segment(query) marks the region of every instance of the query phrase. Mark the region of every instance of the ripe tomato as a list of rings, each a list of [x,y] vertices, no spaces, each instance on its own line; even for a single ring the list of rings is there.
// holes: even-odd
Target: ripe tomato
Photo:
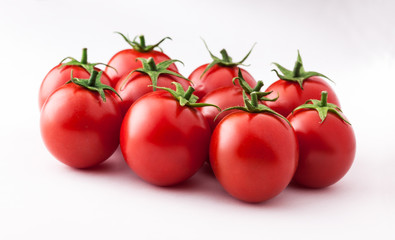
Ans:
[[[161,186],[167,186],[177,184],[184,181],[189,178],[197,172],[207,158],[210,139],[210,132],[209,125],[199,111],[188,105],[182,106],[180,104],[183,100],[179,101],[169,93],[164,91],[158,91],[145,95],[136,101],[130,108],[125,116],[122,124],[120,142],[121,149],[124,157],[129,166],[136,174],[149,183]],[[177,91],[183,91],[181,85],[177,85]]]
[[[139,98],[145,94],[156,90],[156,86],[170,88],[174,89],[175,88],[172,82],[177,82],[181,84],[184,90],[185,90],[190,86],[189,81],[179,74],[168,69],[171,64],[178,60],[169,60],[159,63],[156,65],[152,57],[148,60],[144,59],[138,59],[143,62],[144,67],[136,70],[123,78],[119,81],[115,87],[115,89],[120,95],[122,99],[119,103],[121,110],[124,115],[132,104]]]
[[[259,101],[262,103],[263,100],[274,101],[278,98],[270,99],[264,97],[271,93],[261,92],[259,91],[263,85],[263,81],[258,81],[254,88],[248,85],[243,76],[240,69],[237,77],[233,79],[234,86],[228,87],[222,87],[210,92],[202,98],[199,102],[204,103],[208,103],[213,104],[219,107],[219,108],[224,109],[236,106],[244,106],[243,95],[243,90],[248,95],[255,91],[258,95]],[[199,109],[208,122],[212,130],[213,130],[222,119],[236,110],[222,111],[221,114],[218,109],[214,107],[209,106],[207,107]],[[238,80],[238,85],[235,84],[235,80]]]
[[[356,149],[356,141],[352,126],[342,119],[343,116],[335,105],[324,104],[316,99],[314,104],[304,104],[287,117],[295,130],[299,145],[299,165],[292,181],[307,187],[318,188],[326,187],[339,181],[349,170],[354,160]],[[318,110],[322,112],[323,118],[318,114]],[[329,112],[324,112],[329,106]],[[326,96],[323,96],[326,102]]]
[[[238,76],[238,68],[237,66],[243,63],[249,55],[251,53],[252,49],[249,52],[241,61],[234,63],[231,57],[229,57],[225,49],[221,50],[222,58],[224,59],[220,59],[212,54],[206,44],[206,47],[210,54],[213,60],[210,64],[205,64],[201,66],[196,69],[190,74],[189,78],[193,83],[195,90],[195,95],[199,97],[199,99],[203,98],[205,95],[214,90],[222,87],[233,86],[232,79]],[[252,76],[244,69],[240,69],[245,80],[250,86],[254,87],[256,84],[256,82]]]
[[[274,70],[280,79],[269,86],[266,90],[268,92],[273,91],[272,95],[267,96],[269,97],[273,96],[277,93],[279,96],[278,100],[274,102],[265,102],[265,104],[275,111],[286,117],[297,107],[301,105],[310,99],[319,99],[322,91],[327,91],[329,95],[328,102],[332,103],[340,107],[340,103],[334,91],[329,84],[320,77],[328,78],[324,75],[316,72],[304,72],[303,64],[299,52],[298,53],[298,57],[293,71],[288,70],[276,63],[274,63],[284,75],[278,74],[276,70]]]
[[[39,94],[39,106],[40,110],[47,99],[55,90],[62,86],[71,79],[71,72],[73,73],[73,77],[84,79],[89,78],[92,70],[100,71],[101,70],[93,66],[98,64],[91,64],[87,62],[87,49],[84,47],[81,61],[78,61],[73,58],[68,57],[72,60],[66,63],[61,63],[56,66],[50,70],[42,82],[40,87]],[[109,85],[111,84],[110,78],[103,72],[101,80],[104,84]]]
[[[170,59],[167,55],[160,51],[153,50],[155,48],[160,46],[158,45],[166,39],[171,39],[168,37],[164,38],[158,43],[154,45],[150,45],[146,46],[145,39],[143,35],[139,36],[140,43],[136,42],[136,38],[132,41],[119,32],[116,32],[121,35],[125,40],[132,48],[130,49],[125,49],[117,53],[112,57],[108,63],[108,65],[116,69],[116,70],[106,67],[105,71],[111,79],[113,86],[115,86],[119,80],[127,75],[134,70],[142,67],[142,63],[136,59],[143,58],[147,59],[151,57],[153,58],[155,62],[162,62]],[[178,72],[176,65],[172,63],[169,68],[173,71]]]
[[[267,200],[277,195],[288,185],[292,178],[297,166],[298,154],[298,144],[294,131],[287,121],[279,117],[269,109],[263,105],[258,105],[250,104],[255,107],[251,110],[258,112],[235,112],[225,117],[217,126],[212,134],[210,146],[210,160],[211,166],[216,177],[227,192],[231,195],[238,199],[249,202],[259,202]],[[255,93],[251,94],[252,99]]]
[[[122,121],[121,113],[116,101],[112,94],[106,91],[101,93],[103,96],[96,92],[89,90],[85,87],[78,85],[74,82],[80,83],[83,79],[78,79],[74,78],[73,83],[69,83],[56,90],[48,99],[42,108],[40,121],[41,133],[44,142],[47,148],[57,159],[65,164],[75,168],[86,168],[94,166],[109,158],[119,145],[119,132]],[[96,71],[91,78],[96,78]],[[99,86],[102,90],[107,88]],[[101,98],[105,96],[105,102]],[[98,75],[99,80],[101,74]]]

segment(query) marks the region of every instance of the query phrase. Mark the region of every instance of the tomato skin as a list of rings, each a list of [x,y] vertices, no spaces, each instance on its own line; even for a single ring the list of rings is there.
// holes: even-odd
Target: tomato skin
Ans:
[[[125,115],[130,106],[139,98],[144,95],[148,93],[153,91],[153,87],[148,85],[152,85],[152,81],[148,75],[143,73],[135,72],[128,77],[128,74],[116,84],[115,89],[122,99],[119,103],[123,115]],[[167,74],[160,74],[157,81],[157,86],[162,87],[166,87],[175,90],[175,85],[171,82],[177,82],[182,85],[184,90],[187,90],[190,85],[188,81],[179,77]],[[155,91],[163,91],[158,89]]]
[[[67,165],[76,168],[88,168],[96,165],[104,161],[109,158],[119,145],[119,132],[122,121],[121,113],[117,101],[113,98],[111,93],[105,93],[106,99],[105,103],[97,92],[92,92],[80,86],[73,83],[69,83],[56,90],[48,99],[44,105],[41,112],[40,123],[42,138],[47,148],[55,158]]]
[[[286,121],[271,114],[263,113],[249,113],[238,111],[227,116],[220,122],[213,132],[210,145],[210,161],[214,174],[226,191],[231,195],[240,200],[255,203],[267,200],[279,194],[290,182],[296,169],[298,160],[298,143],[294,132],[292,128]]]
[[[271,98],[275,98],[278,92],[279,97],[277,101],[271,102],[268,101],[264,102],[266,105],[283,116],[286,117],[297,107],[303,104],[310,99],[320,99],[321,93],[323,91],[328,91],[328,103],[332,103],[340,107],[340,103],[334,91],[331,87],[326,81],[319,77],[314,76],[307,79],[303,81],[303,91],[297,82],[292,82],[284,80],[279,80],[275,82],[271,85],[265,90],[267,92],[272,91],[274,92],[266,97]]]
[[[178,102],[168,92],[162,91],[157,91],[143,96],[133,104],[125,116],[121,129],[120,145],[125,160],[133,171],[144,180],[152,184],[162,186],[168,186],[180,183],[189,178],[197,172],[207,158],[210,138],[210,132],[209,125],[199,111],[193,108],[187,107],[181,107]]]
[[[318,113],[314,110],[298,110],[288,116],[288,118],[294,128],[299,144],[299,165],[292,182],[308,187],[315,188],[321,188],[329,186],[339,181],[349,170],[354,160],[356,149],[356,142],[354,133],[352,127],[330,111],[322,124]]]
[[[114,87],[120,79],[128,75],[132,71],[142,67],[142,63],[136,58],[142,58],[147,59],[151,57],[154,59],[155,63],[159,63],[171,59],[167,55],[162,52],[154,50],[147,52],[140,52],[136,50],[132,49],[126,49],[117,53],[112,57],[108,63],[108,65],[116,69],[117,71],[111,68],[107,67],[106,66],[105,71],[110,78]],[[174,63],[169,66],[169,70],[177,72],[179,71]]]
[[[57,89],[62,86],[71,79],[71,72],[73,73],[73,77],[83,79],[89,79],[90,73],[81,66],[69,66],[59,67],[62,65],[58,63],[58,65],[51,69],[46,76],[42,82],[40,87],[39,94],[39,109],[41,110],[45,102],[50,95]],[[110,79],[107,74],[103,73],[101,78],[101,82],[112,87]],[[97,71],[101,70],[97,68],[93,68]]]
[[[243,97],[243,90],[241,87],[237,87],[233,86],[234,87],[225,87],[217,89],[209,93],[202,98],[199,102],[204,103],[208,103],[216,105],[222,109],[222,110],[230,107],[237,106],[244,106]],[[209,105],[208,107],[199,108],[199,110],[206,119],[209,124],[212,131],[213,131],[220,121],[226,116],[238,110],[231,110],[223,112],[217,117],[216,116],[220,113],[218,109]],[[214,121],[215,117],[217,120]]]
[[[205,95],[214,90],[223,87],[234,86],[232,80],[233,78],[238,76],[238,66],[230,67],[224,67],[216,64],[211,68],[201,77],[202,74],[208,65],[209,64],[204,64],[196,69],[190,74],[189,78],[193,83],[195,90],[194,94],[199,97],[199,99],[203,98]],[[245,80],[252,88],[255,87],[256,83],[255,79],[245,70],[240,68],[242,73],[242,75]],[[239,84],[237,81],[237,87]]]

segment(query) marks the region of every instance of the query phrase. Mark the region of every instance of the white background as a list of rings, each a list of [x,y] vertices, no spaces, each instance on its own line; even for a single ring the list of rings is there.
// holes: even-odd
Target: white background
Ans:
[[[263,1],[254,0],[234,1],[78,1],[6,1],[0,0],[0,83],[1,88],[0,149],[0,239],[357,239],[363,237],[367,239],[394,239],[395,215],[395,146],[394,142],[395,32],[395,5],[389,1]],[[277,80],[270,63],[276,61],[292,69],[295,59],[299,48],[307,70],[319,71],[331,77],[345,113],[353,124],[357,139],[357,154],[350,172],[336,185],[320,190],[310,190],[291,186],[275,198],[261,204],[246,204],[229,196],[205,167],[183,185],[170,188],[159,188],[143,182],[125,164],[119,152],[98,168],[89,170],[74,170],[60,163],[51,156],[41,141],[39,128],[38,89],[45,74],[65,56],[80,57],[82,47],[88,47],[91,62],[107,62],[112,55],[129,46],[113,31],[119,31],[132,36],[145,33],[148,42],[153,43],[166,36],[171,36],[174,41],[166,41],[161,45],[168,55],[184,62],[186,66],[178,65],[181,73],[188,76],[193,69],[211,60],[200,38],[204,38],[213,52],[217,54],[224,47],[236,61],[243,57],[256,41],[256,46],[246,63],[251,65],[245,68],[257,79],[262,79],[267,86]]]

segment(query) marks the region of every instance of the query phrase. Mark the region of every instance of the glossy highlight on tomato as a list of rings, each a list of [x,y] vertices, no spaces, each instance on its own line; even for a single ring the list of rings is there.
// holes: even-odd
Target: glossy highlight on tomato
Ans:
[[[158,91],[157,92],[149,93],[137,100],[129,109],[124,118],[121,130],[120,146],[125,160],[133,171],[140,177],[151,184],[162,186],[168,186],[180,183],[188,179],[198,171],[208,156],[208,151],[210,139],[210,129],[208,124],[198,110],[190,107],[182,107],[178,101],[166,91]]]

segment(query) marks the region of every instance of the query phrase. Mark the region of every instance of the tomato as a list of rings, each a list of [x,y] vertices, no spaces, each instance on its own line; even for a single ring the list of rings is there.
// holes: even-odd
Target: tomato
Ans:
[[[177,184],[182,182],[194,175],[200,168],[208,156],[208,151],[210,139],[210,129],[208,124],[200,112],[190,105],[181,106],[179,101],[169,93],[164,91],[158,91],[145,95],[136,101],[130,108],[124,118],[121,129],[120,145],[124,158],[129,166],[139,177],[152,184],[162,186],[167,186]],[[178,84],[177,91],[183,91],[181,85]]]
[[[189,78],[193,83],[195,90],[194,94],[200,98],[200,99],[210,92],[214,90],[222,87],[233,86],[232,79],[238,76],[238,72],[239,68],[237,66],[243,63],[249,55],[251,53],[252,49],[249,52],[244,58],[244,59],[239,62],[233,63],[231,57],[229,57],[225,49],[221,50],[221,52],[223,59],[218,59],[220,58],[214,56],[208,49],[206,44],[206,47],[210,54],[213,59],[213,63],[201,65],[190,74]],[[252,76],[244,69],[240,69],[245,80],[250,86],[254,87],[256,84],[256,82]]]
[[[55,90],[62,86],[71,79],[71,72],[73,75],[73,77],[78,78],[85,79],[90,77],[90,71],[93,70],[99,71],[101,70],[93,66],[98,64],[91,64],[87,62],[87,50],[88,49],[84,48],[81,62],[78,61],[72,58],[71,62],[60,64],[51,69],[43,80],[40,87],[39,94],[39,106],[40,110],[47,99]],[[103,72],[101,80],[105,85],[111,85],[110,78]]]
[[[275,82],[266,89],[266,92],[274,91],[269,97],[279,94],[279,99],[274,102],[265,102],[265,104],[275,111],[286,117],[297,107],[301,105],[310,99],[319,99],[322,91],[327,91],[329,95],[328,102],[332,103],[340,107],[340,103],[334,91],[329,84],[324,81],[321,77],[328,78],[324,75],[316,72],[304,72],[303,64],[299,52],[298,53],[298,58],[295,64],[294,70],[292,71],[286,69],[280,65],[275,63],[276,65],[284,75],[278,74],[276,70],[274,70],[281,79]]]
[[[297,167],[298,155],[298,144],[294,131],[288,122],[263,105],[252,104],[254,112],[247,112],[241,111],[235,112],[225,117],[217,126],[212,135],[210,146],[210,162],[215,176],[227,192],[234,197],[240,200],[248,202],[261,202],[272,198],[280,193],[290,182]],[[255,93],[251,93],[251,98],[256,97]]]
[[[329,186],[339,181],[349,170],[354,160],[356,149],[356,142],[354,133],[350,124],[341,118],[345,118],[337,108],[338,106],[323,104],[317,100],[315,104],[307,104],[298,109],[287,117],[295,130],[299,145],[299,165],[293,179],[295,183],[308,187],[315,188],[320,188]],[[322,111],[329,107],[329,112],[325,113],[324,118],[320,118],[316,108]],[[316,107],[311,109],[312,105]]]
[[[145,39],[143,35],[139,36],[140,43],[135,41],[136,37],[133,41],[130,40],[122,34],[118,32],[132,48],[130,49],[125,49],[117,53],[112,57],[108,63],[108,65],[116,69],[116,72],[114,69],[107,67],[105,71],[111,79],[113,86],[115,86],[119,80],[127,75],[134,70],[142,67],[142,63],[136,59],[143,58],[147,59],[151,57],[153,58],[155,62],[162,62],[170,59],[167,55],[160,51],[153,50],[162,42],[166,39],[171,39],[168,37],[164,38],[158,43],[154,45],[150,45],[146,46]],[[176,65],[172,63],[169,68],[173,71],[178,72]]]
[[[157,86],[161,87],[174,88],[173,82],[177,82],[181,84],[185,90],[190,86],[189,81],[181,75],[179,73],[169,70],[169,65],[178,60],[169,60],[159,63],[156,65],[152,57],[148,60],[144,59],[138,59],[143,62],[144,67],[137,70],[121,79],[116,86],[115,89],[120,95],[123,100],[119,102],[123,115],[124,115],[132,104],[139,98],[145,94],[151,92],[156,89]]]
[[[260,90],[263,85],[263,81],[258,81],[255,87],[253,88],[249,85],[244,78],[240,69],[237,77],[233,79],[234,84],[236,83],[235,80],[240,84],[229,87],[222,87],[210,92],[202,98],[199,102],[204,103],[210,103],[224,109],[236,106],[244,106],[243,97],[243,89],[248,96],[252,92],[256,92],[259,96],[259,101],[267,100],[268,101],[274,101],[278,98],[269,99],[264,96],[271,94],[264,92],[260,92]],[[207,120],[212,130],[216,127],[219,122],[226,116],[237,110],[224,111],[220,113],[220,111],[214,107],[208,106],[210,107],[201,108],[199,109],[203,115]]]
[[[41,134],[44,142],[47,148],[55,158],[67,165],[76,168],[86,168],[94,166],[104,161],[109,158],[119,145],[119,133],[122,120],[121,112],[113,95],[106,91],[102,92],[102,96],[97,92],[89,90],[85,87],[76,84],[84,80],[74,78],[73,82],[67,84],[57,89],[48,99],[42,108],[40,120]],[[92,73],[91,79],[100,78],[100,74]],[[103,90],[103,86],[98,86]],[[102,98],[105,97],[105,103]]]

